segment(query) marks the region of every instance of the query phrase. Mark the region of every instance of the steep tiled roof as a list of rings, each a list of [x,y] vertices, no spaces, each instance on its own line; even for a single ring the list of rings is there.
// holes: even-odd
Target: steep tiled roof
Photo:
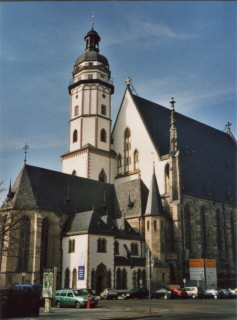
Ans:
[[[90,212],[85,212],[77,213],[73,215],[66,221],[64,229],[62,233],[65,234],[77,234],[90,233],[103,234],[110,235],[114,235],[115,232],[101,219],[100,214],[97,213],[93,211],[88,211]]]
[[[236,205],[236,147],[235,143],[229,134],[218,130],[180,114],[176,113],[176,123],[181,175],[181,182],[183,186],[183,193],[191,196],[198,197],[221,202],[232,205]],[[130,91],[134,102],[148,132],[161,156],[169,153],[170,110],[160,105],[137,96]],[[207,191],[209,185],[211,193]],[[234,200],[231,199],[233,194]]]
[[[13,186],[12,189],[16,194],[11,201],[13,205],[17,205],[21,201],[26,206],[35,207],[56,212],[69,213],[74,213],[88,211],[93,209],[97,212],[101,212],[103,215],[104,197],[106,198],[106,206],[110,215],[114,217],[119,213],[118,209],[116,205],[114,186],[110,184],[58,172],[28,165],[25,165]],[[2,206],[7,205],[7,199]]]

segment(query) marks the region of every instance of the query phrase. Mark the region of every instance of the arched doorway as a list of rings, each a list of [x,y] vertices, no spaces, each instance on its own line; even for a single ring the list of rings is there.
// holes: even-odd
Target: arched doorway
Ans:
[[[102,263],[97,267],[96,275],[97,273],[96,282],[96,294],[98,295],[106,288],[108,284],[107,277],[107,270],[106,266]]]

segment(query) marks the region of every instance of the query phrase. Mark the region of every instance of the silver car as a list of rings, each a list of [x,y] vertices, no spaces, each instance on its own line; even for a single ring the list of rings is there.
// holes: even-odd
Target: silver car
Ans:
[[[204,298],[204,291],[202,287],[186,287],[182,289],[182,291],[186,291],[189,298],[190,297],[194,299],[197,298],[201,299]]]
[[[112,299],[116,299],[117,301],[118,297],[118,294],[116,290],[112,288],[105,288],[100,294],[100,299],[106,299],[104,300]]]

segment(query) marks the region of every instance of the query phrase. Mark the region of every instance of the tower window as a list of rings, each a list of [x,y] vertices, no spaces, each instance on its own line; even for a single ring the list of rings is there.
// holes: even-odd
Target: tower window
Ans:
[[[106,98],[106,95],[104,94],[101,95],[103,96],[101,97]]]
[[[101,113],[102,115],[106,115],[106,106],[105,105],[101,105]]]
[[[93,75],[91,74],[89,74],[88,77],[88,79],[93,79]]]
[[[105,129],[102,129],[100,135],[100,139],[102,142],[106,142],[107,138],[107,135]]]
[[[78,114],[78,108],[79,110],[78,106],[75,106],[75,116],[79,115]]]
[[[107,178],[104,170],[102,169],[99,175],[99,181],[103,182],[107,182]]]
[[[78,134],[77,130],[74,130],[73,135],[73,143],[76,142],[77,142],[78,138]]]
[[[117,160],[118,169],[119,168],[121,168],[122,164],[122,159],[120,154],[119,153]]]
[[[91,62],[90,61],[89,66],[93,66],[93,62]]]
[[[78,99],[78,95],[77,94],[75,98]]]

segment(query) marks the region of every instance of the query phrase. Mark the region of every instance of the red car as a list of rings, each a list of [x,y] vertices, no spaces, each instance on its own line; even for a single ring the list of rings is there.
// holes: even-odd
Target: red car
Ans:
[[[182,298],[183,299],[188,298],[187,292],[185,291],[180,290],[182,289],[174,288],[170,287],[170,290],[172,290],[176,292],[177,296],[177,298],[181,299]]]

